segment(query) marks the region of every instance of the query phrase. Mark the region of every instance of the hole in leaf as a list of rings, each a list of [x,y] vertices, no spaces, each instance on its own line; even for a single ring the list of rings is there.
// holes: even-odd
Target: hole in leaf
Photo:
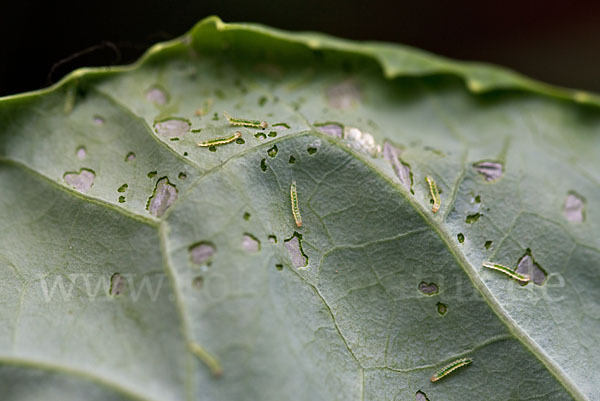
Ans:
[[[248,221],[251,217],[251,214],[247,212],[246,211],[243,215],[244,220]]]
[[[83,168],[76,172],[66,172],[63,177],[65,182],[70,185],[78,191],[82,193],[86,193],[90,190],[93,185],[95,177],[94,171],[90,169]]]
[[[110,283],[111,282],[109,293],[111,296],[115,296],[120,295],[123,291],[125,282],[121,274],[119,273],[114,273],[111,277]]]
[[[211,260],[216,251],[215,246],[211,242],[205,241],[201,241],[194,244],[189,247],[190,258],[192,263],[196,265],[201,265],[208,264]]]
[[[235,140],[236,144],[245,144],[245,140],[243,138],[239,138]]]
[[[429,296],[437,294],[439,291],[437,284],[433,283],[427,283],[423,281],[419,283],[418,288],[420,292],[424,294]]]
[[[117,192],[122,193],[126,191],[128,187],[128,184],[124,184],[120,186],[117,190]]]
[[[465,220],[467,224],[472,224],[476,222],[482,215],[479,213],[474,213],[476,214],[468,215]]]
[[[338,123],[332,122],[328,122],[324,123],[314,123],[314,126],[321,132],[327,135],[341,139],[343,136],[343,125]]]
[[[204,282],[204,278],[201,276],[196,276],[192,281],[192,286],[197,289],[201,289],[203,286]]]
[[[276,127],[280,126],[283,127],[287,129],[290,129],[290,127],[287,123],[283,122],[279,122],[281,123],[276,123],[271,126]]]
[[[215,146],[209,146],[208,150],[211,152],[215,152],[217,151],[217,147]]]
[[[584,221],[585,217],[585,199],[580,195],[573,191],[570,191],[567,195],[563,209],[563,213],[567,221],[575,223],[580,223]]]
[[[394,172],[397,177],[402,185],[408,190],[412,192],[413,179],[411,170],[410,165],[402,161],[399,157],[400,152],[397,148],[390,143],[386,141],[383,148],[383,155],[386,160],[391,163]]]
[[[105,122],[103,118],[102,117],[98,115],[94,115],[93,118],[93,123],[98,126],[102,126]]]
[[[136,156],[134,152],[130,152],[126,155],[125,160],[127,162],[132,161],[136,159]]]
[[[246,251],[251,252],[256,252],[260,251],[260,247],[261,247],[260,241],[253,235],[248,233],[244,233],[242,242],[242,246]]]
[[[163,177],[157,181],[155,188],[147,203],[147,209],[149,213],[156,217],[161,217],[165,212],[176,200],[178,196],[176,186],[169,182],[168,177]]]
[[[482,161],[473,164],[474,169],[485,178],[486,181],[494,181],[498,179],[502,176],[503,172],[503,167],[501,163],[490,161]]]
[[[277,237],[274,235],[269,235],[268,238],[271,243],[277,243]]]
[[[289,158],[289,164],[294,164],[295,162],[296,161],[294,156],[292,154]]]
[[[313,147],[310,147],[306,149],[310,156],[311,155],[315,154],[317,152],[317,148]]]
[[[121,195],[120,197],[119,195],[118,202],[121,203],[125,203],[126,199],[125,196]]]
[[[176,117],[172,117],[167,119],[155,122],[154,127],[157,133],[164,137],[171,139],[176,138],[183,137],[185,133],[189,131],[191,124],[188,120],[182,118]]]
[[[276,264],[275,266],[278,271],[282,271],[283,269],[283,265],[281,264]]]
[[[440,302],[439,302],[436,304],[438,313],[443,316],[444,315],[447,313],[447,305],[444,304]]]
[[[278,151],[278,149],[276,145],[272,145],[274,146],[267,150],[267,154],[271,157],[275,157],[277,155]]]
[[[255,138],[260,139],[266,139],[266,135],[264,133],[260,132],[259,132],[255,134]]]
[[[277,132],[273,131],[269,132],[268,136],[271,137],[275,137],[277,136]]]
[[[424,392],[420,391],[417,391],[415,395],[415,400],[418,401],[430,401]]]
[[[299,268],[308,266],[308,258],[304,252],[302,248],[302,234],[295,231],[291,238],[284,240],[284,244],[287,250],[291,260],[294,266]]]
[[[161,87],[156,85],[147,90],[145,97],[147,101],[154,103],[158,105],[163,105],[167,103],[169,99],[168,93]]]
[[[81,146],[77,148],[76,153],[77,158],[81,160],[85,159],[85,158],[87,155],[86,148],[83,146]]]
[[[265,172],[267,169],[266,161],[267,160],[263,159],[262,158],[260,166],[262,171]]]
[[[179,179],[181,180],[185,180],[187,178],[187,174],[183,172],[180,172],[178,176]]]
[[[492,241],[490,240],[489,240],[485,242],[484,246],[486,249],[490,249],[492,245]]]
[[[157,175],[157,171],[152,171],[147,174],[148,178],[152,178],[156,176]]]
[[[547,275],[546,271],[534,260],[531,250],[527,249],[525,254],[519,259],[517,267],[516,272],[524,275],[528,275],[533,283],[539,286],[543,285],[546,279]],[[518,282],[522,286],[527,284],[525,281],[524,283]]]
[[[464,234],[460,233],[457,236],[458,242],[462,244],[462,242],[463,244],[465,239]]]

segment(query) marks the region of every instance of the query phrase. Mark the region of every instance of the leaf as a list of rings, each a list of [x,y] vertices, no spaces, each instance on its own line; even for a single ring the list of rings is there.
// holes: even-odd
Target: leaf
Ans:
[[[229,24],[208,17],[180,39],[154,46],[137,64],[127,67],[77,70],[51,89],[0,99],[0,224],[0,316],[0,387],[6,400],[411,400],[600,399],[596,376],[600,368],[599,252],[600,102],[596,95],[554,88],[494,67],[450,61],[412,49],[379,43],[353,43],[316,34],[291,34],[255,25]],[[482,266],[484,262],[499,263],[533,278],[523,286],[509,276]],[[474,360],[433,384],[429,377],[460,357]],[[230,125],[223,112],[237,118],[268,122],[267,128]],[[293,216],[289,188],[295,182],[301,228]],[[425,177],[437,186],[442,204],[432,213],[432,194]],[[213,147],[195,146],[218,137],[223,143]]]

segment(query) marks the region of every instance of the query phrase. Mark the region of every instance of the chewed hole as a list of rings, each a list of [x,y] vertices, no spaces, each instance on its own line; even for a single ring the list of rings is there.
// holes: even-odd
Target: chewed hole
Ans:
[[[95,174],[93,170],[83,168],[76,172],[66,172],[63,177],[64,181],[78,191],[82,193],[86,193],[90,190],[93,185],[95,178]]]
[[[217,151],[217,147],[215,146],[209,146],[209,148],[208,148],[210,152],[215,152]]]
[[[285,240],[284,244],[287,250],[291,260],[294,266],[298,268],[306,267],[308,264],[308,257],[304,252],[302,248],[302,234],[295,231],[291,238]]]
[[[411,170],[410,165],[401,160],[399,156],[401,151],[401,150],[386,140],[383,147],[383,154],[384,158],[391,164],[395,174],[403,186],[412,193],[413,178]]]
[[[123,291],[125,283],[124,279],[120,273],[114,273],[111,277],[110,283],[111,282],[109,293],[111,296],[115,296],[120,295]]]
[[[433,283],[427,283],[423,281],[419,283],[418,288],[420,292],[424,294],[429,296],[437,294],[439,291],[437,284]]]
[[[267,154],[271,157],[275,157],[277,155],[278,151],[278,149],[276,145],[273,145],[272,147],[267,150]]]
[[[156,176],[157,175],[157,171],[152,171],[147,174],[148,178],[152,178]]]
[[[314,123],[313,125],[321,132],[327,135],[341,139],[343,136],[343,125],[338,123],[335,123],[331,122],[333,123]]]
[[[245,144],[245,140],[243,138],[239,138],[235,141],[236,143],[237,144]]]
[[[468,215],[465,220],[467,224],[472,224],[476,222],[482,215],[483,214],[477,213],[469,215]]]
[[[262,159],[260,165],[262,171],[265,172],[267,169],[266,160],[264,159]]]
[[[102,126],[103,125],[105,121],[102,117],[98,115],[94,115],[92,119],[93,123],[98,126]]]
[[[215,245],[210,242],[206,241],[200,241],[190,246],[189,249],[190,259],[193,264],[198,265],[203,265],[207,264],[212,261],[212,258],[216,251]]]
[[[128,187],[128,184],[124,184],[120,186],[117,190],[117,192],[122,193],[126,191]]]
[[[259,240],[253,235],[248,233],[244,233],[242,242],[242,246],[246,251],[251,252],[256,252],[260,251],[261,245]]]
[[[118,202],[121,203],[125,203],[126,199],[125,196],[121,195],[120,197],[119,195]]]
[[[266,139],[266,135],[264,133],[260,132],[259,132],[255,134],[255,138],[260,139]]]
[[[292,154],[289,158],[289,164],[294,164],[296,161],[295,157]]]
[[[251,214],[247,212],[246,211],[243,215],[244,220],[248,221],[251,217]]]
[[[282,271],[283,269],[283,265],[281,264],[276,264],[275,266],[278,271]]]
[[[83,146],[81,146],[77,148],[76,153],[77,158],[81,160],[85,159],[86,155],[87,157],[87,152],[85,147]]]
[[[485,242],[484,246],[486,249],[490,249],[492,245],[493,242],[490,240],[489,240]]]
[[[179,179],[181,180],[185,180],[187,178],[187,174],[183,172],[180,172],[178,176]]]
[[[188,152],[184,152],[183,154],[184,156],[188,156]]]
[[[567,195],[563,208],[563,214],[568,221],[574,223],[582,223],[585,219],[585,198],[573,191],[570,191]]]
[[[166,90],[159,86],[155,85],[147,90],[145,98],[148,102],[154,103],[158,105],[164,105],[169,101],[169,96]]]
[[[269,235],[268,238],[271,243],[277,243],[277,237],[274,235]]]
[[[154,127],[157,133],[166,138],[170,139],[183,137],[189,131],[191,127],[191,123],[187,120],[182,118],[176,117],[172,117],[167,119],[155,122]]]
[[[465,238],[464,234],[460,233],[457,235],[457,239],[460,244],[464,243]]]
[[[172,204],[174,203],[178,196],[176,187],[169,181],[167,177],[164,177],[157,181],[153,194],[149,198],[147,204],[147,209],[149,213],[156,217],[161,217]]]
[[[197,289],[201,289],[203,286],[204,282],[204,278],[201,276],[196,276],[192,281],[192,286]]]
[[[420,391],[417,391],[415,395],[415,400],[418,401],[430,401],[424,392]]]
[[[437,310],[439,314],[443,316],[444,315],[447,313],[447,305],[444,304],[440,302],[438,302],[436,306],[437,306]]]
[[[126,155],[125,160],[127,162],[132,161],[136,159],[136,156],[134,152],[130,152]]]
[[[482,161],[473,164],[474,169],[485,178],[486,181],[494,181],[502,177],[503,171],[503,166],[501,163],[492,161]]]
[[[547,273],[533,258],[531,250],[527,249],[524,255],[519,259],[517,267],[516,272],[524,275],[528,275],[533,283],[539,286],[543,285],[547,277]],[[526,285],[527,281],[523,283],[519,282],[520,285]]]
[[[478,194],[474,199],[475,203],[481,203],[481,198]]]
[[[273,131],[269,132],[268,136],[271,137],[275,137],[277,136],[277,132]]]
[[[279,122],[281,123],[275,123],[271,126],[276,127],[280,126],[283,127],[287,129],[290,129],[290,127],[287,123],[283,122]]]

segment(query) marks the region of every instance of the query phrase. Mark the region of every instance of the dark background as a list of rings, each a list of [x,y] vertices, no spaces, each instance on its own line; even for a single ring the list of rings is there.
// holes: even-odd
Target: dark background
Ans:
[[[196,1],[82,1],[72,4],[15,0],[3,2],[0,12],[0,33],[2,52],[0,67],[0,96],[44,87],[76,68],[84,66],[123,64],[133,62],[152,43],[181,35],[201,19],[210,15],[218,15],[226,22],[252,21],[290,30],[315,30],[351,39],[387,41],[406,44],[457,59],[491,62],[509,67],[540,80],[564,86],[600,91],[600,1],[579,2],[567,1],[477,1],[457,0],[421,1],[417,0],[396,2],[340,0],[270,1],[230,1],[226,0]]]

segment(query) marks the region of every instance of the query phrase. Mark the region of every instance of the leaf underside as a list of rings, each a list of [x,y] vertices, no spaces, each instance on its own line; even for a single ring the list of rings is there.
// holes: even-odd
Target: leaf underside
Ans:
[[[600,369],[600,212],[600,103],[595,95],[553,88],[493,67],[452,62],[411,49],[376,43],[357,44],[316,34],[291,34],[254,25],[228,24],[209,17],[178,40],[154,46],[136,66],[76,71],[51,89],[0,99],[0,318],[0,386],[3,400],[408,400],[426,395],[429,400],[600,400],[597,373]],[[533,281],[523,286],[505,274],[481,267],[487,261],[532,271]],[[450,362],[466,356],[474,361],[432,384],[430,377]],[[268,128],[231,126],[224,114],[268,123]],[[302,227],[297,227],[291,208],[290,185],[295,180]],[[427,176],[436,181],[442,206],[433,214]],[[243,135],[234,142],[211,147],[197,147],[200,142],[232,136],[238,130]]]

